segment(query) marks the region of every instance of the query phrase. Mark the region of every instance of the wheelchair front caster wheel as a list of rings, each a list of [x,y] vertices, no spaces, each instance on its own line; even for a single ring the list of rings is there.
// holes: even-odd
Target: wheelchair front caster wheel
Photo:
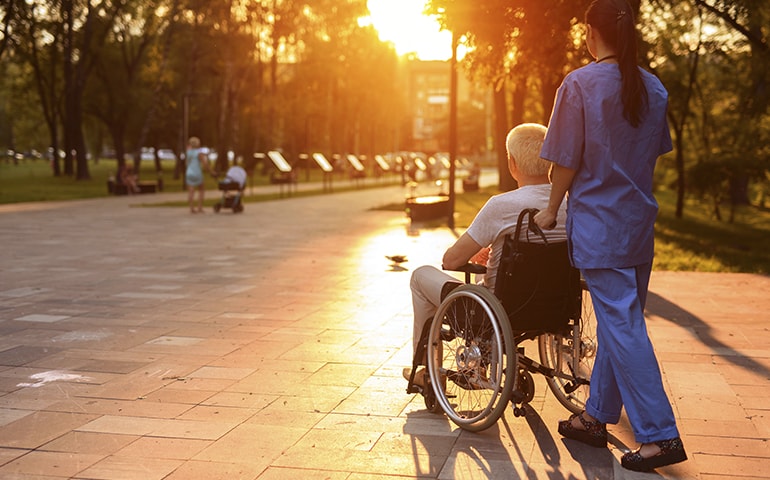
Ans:
[[[513,408],[513,412],[515,417],[522,417],[526,415],[526,409],[523,404],[521,407],[515,407]]]
[[[426,407],[428,411],[435,414],[442,413],[442,410],[438,402],[434,392],[430,387],[424,393],[424,402]]]
[[[517,383],[516,387],[522,396],[521,403],[528,403],[532,401],[534,397],[535,389],[534,379],[529,371],[523,369],[519,369],[519,374],[517,378]]]

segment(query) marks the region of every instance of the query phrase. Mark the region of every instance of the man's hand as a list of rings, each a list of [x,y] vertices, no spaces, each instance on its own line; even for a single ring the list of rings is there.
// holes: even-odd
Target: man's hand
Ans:
[[[472,258],[471,256],[470,262],[473,263],[486,266],[488,262],[490,254],[490,247],[486,247],[479,250]]]
[[[556,227],[557,223],[556,215],[548,210],[541,210],[534,216],[534,220],[538,227],[539,227],[543,230],[551,230]]]

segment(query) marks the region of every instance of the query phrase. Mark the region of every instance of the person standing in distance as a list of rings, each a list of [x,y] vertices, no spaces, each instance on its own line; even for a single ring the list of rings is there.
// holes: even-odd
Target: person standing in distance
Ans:
[[[203,173],[204,170],[210,173],[208,161],[206,154],[201,151],[200,145],[200,141],[198,137],[191,137],[188,141],[188,147],[186,151],[186,168],[185,179],[188,189],[188,201],[191,213],[203,213],[204,188]],[[196,206],[195,197],[196,190],[198,193],[198,200]]]
[[[640,448],[622,455],[621,466],[634,471],[646,471],[687,460],[670,402],[663,387],[659,365],[647,332],[644,311],[654,252],[654,224],[658,207],[652,192],[653,172],[658,157],[673,149],[666,117],[668,94],[658,79],[637,65],[637,31],[632,9],[625,0],[593,0],[586,12],[586,44],[595,62],[567,74],[558,90],[541,156],[554,163],[549,205],[534,218],[542,229],[552,228],[564,219],[558,218],[558,209],[568,191],[566,224],[572,264],[580,269],[591,294],[597,320],[598,347],[585,411],[558,423],[560,435],[597,447],[607,447],[607,424],[617,424],[624,406]]]

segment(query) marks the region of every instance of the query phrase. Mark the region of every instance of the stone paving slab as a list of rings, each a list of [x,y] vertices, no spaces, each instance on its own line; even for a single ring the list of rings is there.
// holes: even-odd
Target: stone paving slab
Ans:
[[[408,283],[411,270],[422,264],[439,264],[442,252],[456,237],[447,229],[412,229],[403,213],[371,208],[402,201],[407,192],[399,186],[247,204],[245,212],[193,215],[185,208],[135,206],[162,199],[184,199],[184,193],[78,201],[0,206],[0,479],[341,479],[424,478],[447,479],[731,479],[767,478],[770,470],[770,337],[765,316],[770,307],[770,278],[756,275],[653,272],[648,310],[649,328],[691,460],[647,475],[627,472],[618,465],[623,449],[636,447],[625,416],[611,431],[611,448],[599,450],[559,438],[555,423],[567,415],[540,378],[536,378],[536,394],[526,418],[515,418],[510,410],[495,426],[479,434],[461,431],[443,416],[426,412],[421,396],[406,395],[401,369],[411,363],[411,310]],[[395,253],[406,255],[410,261],[397,267],[384,258]]]

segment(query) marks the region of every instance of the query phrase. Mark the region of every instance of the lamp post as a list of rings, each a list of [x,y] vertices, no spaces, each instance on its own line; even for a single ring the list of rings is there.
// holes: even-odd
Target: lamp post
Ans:
[[[185,166],[187,163],[187,146],[189,138],[189,97],[194,94],[188,92],[188,93],[183,94],[183,120],[182,147],[181,152],[183,152],[184,162],[178,167],[181,171],[182,185],[183,190],[187,188],[185,172]]]
[[[189,91],[183,94],[182,93],[183,107],[183,114],[182,137],[183,135],[182,144],[182,151],[186,157],[186,147],[190,136],[189,126],[190,116],[190,97],[198,95],[203,95],[207,92],[193,91]],[[182,174],[183,184],[183,188],[186,188],[186,186],[184,174]],[[185,159],[185,165],[186,163],[186,158]]]
[[[458,41],[456,32],[452,32],[452,54],[450,62],[450,100],[449,123],[449,197],[448,227],[453,230],[455,226],[454,220],[455,200],[455,188],[457,144],[457,103],[458,99],[457,58],[457,51]]]

